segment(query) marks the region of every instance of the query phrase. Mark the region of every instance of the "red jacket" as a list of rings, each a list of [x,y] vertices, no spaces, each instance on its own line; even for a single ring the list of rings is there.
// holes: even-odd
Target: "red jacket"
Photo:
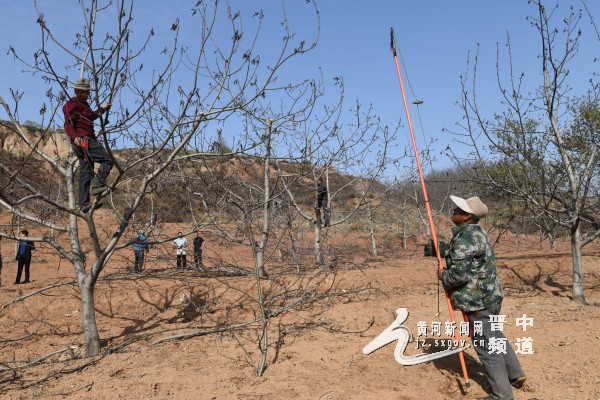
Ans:
[[[96,139],[94,132],[94,120],[98,118],[101,115],[92,110],[87,102],[79,102],[76,98],[72,98],[63,106],[64,120],[65,120],[64,127],[66,132],[70,138],[72,143],[76,137],[86,137]]]

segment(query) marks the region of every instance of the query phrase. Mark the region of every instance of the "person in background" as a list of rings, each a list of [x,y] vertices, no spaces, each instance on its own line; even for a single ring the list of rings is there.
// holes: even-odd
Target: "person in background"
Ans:
[[[143,269],[145,254],[149,251],[149,247],[147,237],[145,234],[144,230],[140,230],[138,235],[135,240],[133,244],[134,256],[134,272],[141,273]]]
[[[471,197],[466,200],[455,196],[450,196],[456,207],[451,218],[455,225],[452,229],[453,236],[444,254],[446,261],[446,269],[438,269],[437,275],[450,296],[453,307],[460,310],[467,316],[475,350],[484,368],[489,387],[489,395],[479,400],[513,399],[513,387],[518,388],[522,387],[526,379],[517,356],[501,330],[494,327],[493,321],[499,318],[503,299],[503,293],[496,269],[494,250],[485,231],[477,222],[488,214],[488,207],[477,197]],[[503,341],[506,347],[504,352],[494,351],[489,345]],[[475,326],[482,327],[475,331]]]
[[[178,237],[173,240],[173,248],[176,249],[177,263],[177,271],[182,271],[187,268],[186,261],[187,248],[188,246],[187,239],[183,236],[182,232],[178,232]]]
[[[92,194],[97,195],[108,189],[105,182],[112,167],[113,163],[106,150],[94,134],[94,121],[110,109],[111,103],[103,104],[97,111],[92,110],[88,102],[91,89],[89,80],[80,78],[75,81],[73,88],[76,96],[70,99],[63,107],[65,130],[70,139],[72,150],[79,160],[80,167],[79,190],[79,210],[85,213],[90,210],[90,186]],[[94,172],[94,163],[100,163],[100,167],[97,173]]]
[[[28,237],[28,231],[25,229],[20,231],[19,235],[21,239],[18,241],[16,260],[18,263],[18,269],[15,284],[26,283],[30,283],[30,266],[32,254],[31,252],[35,249],[35,243],[25,239]],[[25,280],[21,283],[21,276],[24,268],[25,270]]]
[[[322,177],[319,177],[317,181],[317,218],[318,222],[322,222],[322,225],[325,227],[329,226],[330,218],[330,214],[328,206],[328,193],[327,186]],[[320,220],[322,215],[322,221]]]
[[[193,241],[193,244],[194,258],[196,270],[201,271],[203,270],[202,255],[204,244],[204,240],[200,235],[198,231]]]

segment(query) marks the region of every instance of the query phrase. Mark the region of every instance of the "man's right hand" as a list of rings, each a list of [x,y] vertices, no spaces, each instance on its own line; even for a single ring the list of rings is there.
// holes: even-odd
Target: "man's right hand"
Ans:
[[[76,137],[74,140],[74,144],[78,146],[81,146],[82,140],[82,138],[80,137]]]

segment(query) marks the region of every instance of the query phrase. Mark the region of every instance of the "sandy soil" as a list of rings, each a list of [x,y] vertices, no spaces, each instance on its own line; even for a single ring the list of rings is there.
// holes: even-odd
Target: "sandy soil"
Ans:
[[[394,321],[396,308],[406,307],[411,314],[405,324],[416,335],[418,322],[449,321],[448,312],[435,278],[436,260],[421,257],[421,248],[399,249],[400,240],[386,240],[377,257],[369,257],[367,235],[332,228],[329,272],[317,273],[312,262],[300,268],[273,260],[270,268],[271,280],[262,282],[271,310],[290,304],[304,292],[304,303],[270,319],[268,334],[267,368],[262,377],[254,376],[261,359],[258,344],[262,332],[259,323],[236,329],[226,329],[227,325],[252,321],[257,314],[255,281],[252,276],[234,276],[231,272],[240,264],[250,270],[248,251],[208,240],[206,255],[207,272],[175,273],[171,256],[152,250],[142,277],[126,272],[132,255],[127,249],[114,257],[97,286],[96,300],[97,318],[105,351],[99,357],[83,358],[81,308],[76,285],[66,284],[47,290],[0,309],[0,398],[5,399],[59,398],[80,399],[472,399],[484,394],[484,377],[473,348],[464,353],[472,386],[465,388],[458,356],[454,355],[424,364],[403,367],[393,359],[394,344],[365,356],[361,349]],[[506,290],[503,312],[508,318],[503,330],[515,348],[516,338],[532,337],[534,353],[518,355],[529,379],[524,387],[515,391],[515,399],[600,399],[600,246],[596,244],[585,250],[585,287],[588,307],[570,302],[571,262],[566,243],[560,243],[558,250],[541,249],[538,242],[505,238],[497,248],[499,274]],[[72,266],[43,248],[34,255],[31,284],[13,285],[17,265],[12,259],[13,245],[4,239],[1,249],[5,259],[0,299],[2,304],[50,285],[73,280]],[[157,339],[196,331],[205,334],[153,344]],[[535,322],[524,331],[515,321],[525,314]],[[449,338],[442,332],[441,336],[428,336],[428,343]],[[410,343],[406,354],[416,354],[415,343]],[[37,360],[32,366],[17,368]]]

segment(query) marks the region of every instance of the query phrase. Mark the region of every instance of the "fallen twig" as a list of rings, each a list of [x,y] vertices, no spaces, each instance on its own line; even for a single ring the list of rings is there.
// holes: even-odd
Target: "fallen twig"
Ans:
[[[47,290],[62,286],[67,285],[75,284],[77,282],[74,280],[72,281],[66,282],[62,282],[55,284],[39,289],[36,290],[30,293],[9,301],[3,304],[1,308],[5,308],[10,305],[21,301],[29,297],[30,297]]]
[[[158,339],[150,343],[151,345],[155,345],[169,340],[176,339],[188,338],[196,336],[202,336],[214,333],[224,332],[242,328],[255,323],[259,321],[259,319],[254,319],[254,320],[232,325],[231,325],[203,330],[198,330],[186,333],[168,336],[163,338]]]
[[[11,339],[4,339],[0,340],[0,343],[12,342],[22,340],[31,336],[35,334],[34,333],[30,333],[28,334],[17,338]]]
[[[70,346],[63,349],[52,352],[28,363],[13,367],[0,367],[0,371],[14,370],[21,369],[37,364],[54,355],[62,353],[73,349]]]

